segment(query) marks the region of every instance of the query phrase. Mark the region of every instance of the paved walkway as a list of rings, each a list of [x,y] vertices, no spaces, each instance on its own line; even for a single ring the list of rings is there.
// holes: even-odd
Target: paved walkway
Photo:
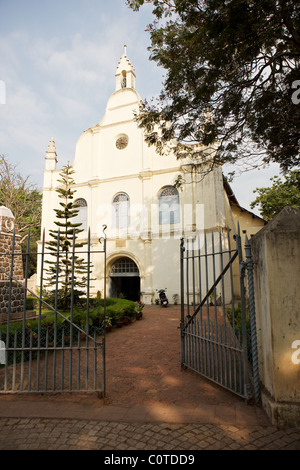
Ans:
[[[107,395],[105,402],[94,395],[83,396],[77,395],[12,395],[0,396],[0,449],[87,450],[144,450],[195,451],[205,449],[212,450],[255,449],[272,450],[300,450],[300,429],[278,429],[271,424],[264,411],[259,407],[247,405],[242,399],[190,371],[184,371],[180,369],[179,308],[173,306],[167,309],[154,306],[145,308],[143,319],[121,329],[115,329],[106,336],[107,378]]]

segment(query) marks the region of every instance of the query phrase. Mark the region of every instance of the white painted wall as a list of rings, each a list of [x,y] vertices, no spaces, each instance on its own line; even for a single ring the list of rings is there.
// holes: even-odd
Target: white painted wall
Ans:
[[[92,237],[96,244],[102,233],[103,224],[107,225],[108,242],[107,246],[108,274],[112,260],[122,256],[128,256],[134,260],[139,267],[141,279],[141,290],[146,293],[144,300],[151,303],[157,296],[156,289],[167,288],[170,302],[174,294],[180,294],[179,283],[179,248],[181,236],[195,230],[197,203],[201,214],[198,224],[198,228],[211,230],[226,225],[223,183],[221,168],[217,168],[199,182],[191,183],[187,174],[187,183],[180,192],[181,221],[172,228],[172,234],[163,236],[160,232],[166,226],[159,226],[158,211],[158,198],[160,190],[165,186],[173,185],[178,174],[182,171],[181,162],[171,155],[165,156],[158,155],[153,147],[148,147],[143,138],[143,131],[139,129],[134,119],[134,112],[138,112],[141,98],[135,88],[135,72],[127,56],[123,55],[117,67],[116,80],[116,90],[109,99],[104,116],[99,123],[86,130],[79,138],[73,163],[76,197],[86,199],[88,208],[88,226],[90,226]],[[55,216],[54,209],[58,207],[58,198],[56,192],[59,171],[56,167],[57,156],[53,141],[47,151],[44,179],[42,226],[47,234]],[[135,223],[137,230],[133,236],[120,235],[123,244],[121,248],[112,227],[112,201],[117,192],[126,192],[130,198],[131,224],[142,206],[144,222],[142,228]],[[103,290],[103,268],[98,259],[94,259],[94,291]],[[116,149],[116,140],[121,135],[128,136],[128,146],[122,150]],[[121,75],[125,69],[128,79],[126,88],[121,87]]]

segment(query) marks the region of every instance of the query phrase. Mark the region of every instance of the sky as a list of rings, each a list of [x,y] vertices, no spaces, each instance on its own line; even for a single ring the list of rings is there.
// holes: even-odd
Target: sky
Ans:
[[[53,138],[56,144],[59,168],[74,161],[76,143],[83,131],[98,123],[104,115],[108,99],[115,90],[115,72],[126,43],[128,56],[136,71],[136,88],[143,99],[149,100],[161,90],[164,73],[149,57],[150,36],[146,29],[153,18],[151,5],[144,5],[139,12],[133,12],[126,4],[125,0],[40,0],[0,0],[0,154],[4,154],[9,162],[17,165],[17,170],[41,190],[43,183],[44,160],[49,141]],[[245,173],[235,179],[231,186],[240,205],[250,211],[250,204],[257,196],[252,192],[258,187],[270,186],[270,177],[280,174],[276,164],[266,168]],[[233,169],[224,167],[224,175]],[[259,215],[258,208],[252,211]]]

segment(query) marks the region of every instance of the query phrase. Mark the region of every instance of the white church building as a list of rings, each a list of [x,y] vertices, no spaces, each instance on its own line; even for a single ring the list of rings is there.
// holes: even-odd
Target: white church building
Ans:
[[[246,210],[240,207],[228,184],[224,180],[221,167],[216,167],[200,181],[194,181],[191,173],[187,172],[188,162],[178,160],[172,155],[162,156],[157,154],[154,146],[149,146],[144,140],[144,133],[135,120],[134,113],[138,113],[142,99],[136,89],[136,75],[125,49],[117,67],[115,78],[115,90],[109,98],[104,115],[100,122],[84,131],[77,143],[75,157],[73,162],[75,198],[80,204],[79,218],[85,231],[80,234],[82,240],[87,239],[87,231],[90,227],[92,249],[99,247],[99,239],[102,235],[103,225],[107,225],[107,254],[106,279],[104,279],[104,268],[101,257],[93,256],[92,293],[103,292],[105,282],[108,296],[112,297],[123,296],[149,304],[154,302],[158,289],[166,288],[170,303],[174,295],[180,295],[180,276],[179,269],[181,237],[193,237],[200,231],[212,232],[229,227],[235,230],[237,220],[240,221],[242,231],[247,232],[248,237],[257,232],[264,224],[263,220]],[[55,144],[51,139],[46,153],[43,190],[42,229],[48,238],[49,229],[54,228],[55,209],[59,207],[58,190],[61,168],[56,167],[58,162]],[[185,182],[179,190],[173,186],[178,175],[183,175]]]

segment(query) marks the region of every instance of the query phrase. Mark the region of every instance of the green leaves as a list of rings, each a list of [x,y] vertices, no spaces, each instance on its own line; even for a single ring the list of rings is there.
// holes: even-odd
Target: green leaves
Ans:
[[[89,275],[86,261],[75,254],[76,249],[82,247],[85,243],[77,241],[78,236],[83,230],[80,223],[74,222],[74,218],[78,215],[78,204],[73,201],[75,192],[74,187],[75,182],[72,177],[74,171],[70,165],[66,165],[60,173],[61,178],[59,182],[61,185],[57,190],[60,202],[61,209],[54,209],[56,216],[54,223],[58,228],[49,230],[50,240],[46,243],[49,253],[53,256],[53,260],[45,260],[48,265],[46,279],[47,287],[51,289],[58,289],[59,293],[58,297],[62,308],[68,308],[71,297],[71,290],[76,291],[77,297],[84,293],[83,289],[86,287],[87,277]]]
[[[30,245],[28,259],[28,275],[30,276],[36,272],[36,243],[40,237],[41,215],[42,195],[37,189],[35,185],[31,184],[28,177],[24,177],[17,171],[17,165],[10,164],[4,155],[0,155],[0,205],[4,205],[10,209],[15,217],[18,232],[21,237],[20,241],[23,253],[27,252],[27,238],[30,229]]]
[[[0,205],[4,205],[11,210],[15,217],[22,243],[26,240],[29,228],[31,231],[31,235],[36,235],[37,240],[39,236],[41,220],[41,208],[42,196],[35,186],[29,182],[29,177],[24,178],[17,170],[17,165],[10,164],[4,155],[0,155]]]
[[[190,144],[188,155],[194,155],[193,142],[211,146],[217,139],[221,145],[219,155],[212,153],[211,158],[219,158],[222,163],[234,160],[251,159],[253,153],[259,153],[265,162],[276,161],[285,171],[300,163],[300,107],[292,102],[292,84],[300,75],[300,10],[298,2],[273,0],[251,1],[247,0],[197,0],[154,0],[147,2],[135,0],[127,3],[136,11],[145,3],[152,3],[155,20],[149,29],[151,41],[150,58],[166,69],[166,76],[162,91],[158,100],[142,109],[138,121],[146,131],[148,143],[156,146],[159,151],[175,137],[179,145]],[[227,151],[227,146],[233,142],[240,142],[235,151]],[[158,124],[158,117],[162,118],[161,130],[151,128],[151,123]],[[208,109],[211,116],[210,126],[205,125]],[[170,121],[169,132],[164,131],[166,121]],[[243,145],[246,139],[250,145]],[[183,152],[175,150],[175,155]]]
[[[289,206],[296,209],[300,209],[300,172],[296,170],[285,173],[285,182],[277,176],[275,176],[269,180],[273,183],[271,187],[263,188],[257,188],[254,192],[259,193],[255,200],[251,204],[251,209],[258,205],[261,214],[264,219],[268,221],[275,217],[284,207]]]

